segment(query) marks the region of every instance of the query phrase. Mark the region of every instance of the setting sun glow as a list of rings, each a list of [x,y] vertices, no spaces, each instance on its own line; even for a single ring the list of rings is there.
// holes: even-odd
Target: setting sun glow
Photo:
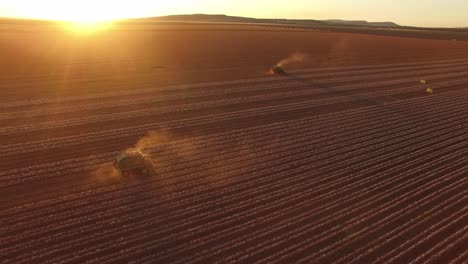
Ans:
[[[59,0],[28,1],[22,0],[15,0],[23,3],[21,10],[12,10],[11,13],[22,13],[21,17],[63,21],[65,28],[78,32],[83,32],[87,33],[105,29],[111,26],[113,21],[120,19],[127,18],[144,16],[145,6],[143,2],[120,1],[118,0],[113,1],[101,0],[97,1],[93,0],[67,1]]]
[[[262,18],[328,19],[333,18],[352,20],[391,21],[403,25],[446,27],[444,26],[466,27],[468,23],[466,12],[468,8],[468,0],[426,0],[423,6],[419,0],[381,0],[377,1],[365,0],[344,1],[340,0],[302,0],[282,1],[260,0],[255,1],[247,0],[225,0],[221,1],[205,0],[173,0],[169,1],[155,0],[0,0],[0,17],[32,18],[39,19],[67,21],[83,25],[87,28],[99,22],[125,18],[148,17],[178,14],[192,14],[196,13],[215,14],[222,14]]]
[[[63,22],[66,29],[69,30],[79,33],[91,33],[107,29],[111,27],[113,23],[113,21],[82,21],[79,20],[75,21],[65,21]]]
[[[26,18],[34,18],[50,20],[56,20],[63,21],[66,27],[78,31],[93,31],[109,27],[115,20],[126,18],[140,17],[149,15],[148,10],[148,1],[122,1],[116,0],[112,1],[104,0],[86,0],[74,1],[52,0],[35,1],[15,0],[15,4],[10,4],[4,7],[0,6],[0,11],[13,14],[17,17]]]

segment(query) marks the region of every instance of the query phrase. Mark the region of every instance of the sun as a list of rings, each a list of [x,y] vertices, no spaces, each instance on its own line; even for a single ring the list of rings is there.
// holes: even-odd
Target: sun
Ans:
[[[76,5],[74,10],[65,10],[60,14],[62,15],[61,20],[64,22],[68,29],[79,32],[92,32],[108,28],[117,17],[116,15],[111,12],[106,12],[102,6],[96,5]]]
[[[9,7],[6,9],[9,16],[23,18],[57,21],[71,30],[81,32],[90,32],[108,28],[114,21],[125,19],[145,17],[150,17],[160,12],[160,7],[165,5],[152,0],[57,0],[43,0],[39,1],[13,0],[0,0],[0,13],[4,10],[3,3],[7,1]]]
[[[133,1],[113,0],[43,0],[41,1],[32,1],[22,9],[23,13],[17,17],[45,19],[46,20],[59,21],[69,29],[80,32],[86,32],[99,30],[107,28],[116,20],[144,16],[146,8],[146,1],[142,2],[137,0]]]
[[[104,30],[111,28],[115,21],[116,20],[70,20],[66,21],[62,21],[66,29],[78,33],[91,33]]]
[[[69,22],[79,24],[94,24],[103,22],[111,20],[114,20],[112,19],[95,17],[91,17],[83,16],[85,17],[80,17],[70,18],[66,20]]]

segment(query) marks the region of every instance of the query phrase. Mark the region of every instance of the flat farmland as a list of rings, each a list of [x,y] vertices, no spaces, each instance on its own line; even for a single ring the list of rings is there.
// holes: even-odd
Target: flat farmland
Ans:
[[[294,69],[383,64],[465,58],[468,54],[468,42],[418,39],[320,31],[311,31],[261,26],[233,25],[178,25],[127,27],[119,27],[114,30],[83,34],[48,28],[12,28],[0,25],[0,43],[1,95],[4,100],[15,101],[34,98],[60,97],[70,95],[109,92],[138,88],[254,78],[263,75],[271,66],[295,53],[307,55],[300,63],[293,63],[287,67]]]
[[[468,95],[468,42],[395,37],[243,25],[188,25],[121,28],[85,35],[43,27],[34,30],[0,25],[0,234],[0,263],[419,263],[464,263],[468,260],[467,237]],[[156,168],[156,176],[124,179],[113,170],[113,159],[121,150],[136,146],[149,155]],[[287,76],[276,76],[268,73],[269,68],[279,63],[285,66]]]

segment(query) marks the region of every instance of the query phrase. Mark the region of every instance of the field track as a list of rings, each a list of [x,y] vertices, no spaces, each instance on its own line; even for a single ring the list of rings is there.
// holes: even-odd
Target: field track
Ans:
[[[468,185],[468,59],[462,57],[457,59],[292,70],[287,76],[266,76],[257,78],[141,88],[52,97],[0,101],[0,141],[0,174],[0,263],[241,263],[467,263]],[[123,179],[111,172],[113,159],[121,150],[141,143],[157,167],[157,176],[140,179]],[[426,94],[426,88],[433,88],[434,94]]]

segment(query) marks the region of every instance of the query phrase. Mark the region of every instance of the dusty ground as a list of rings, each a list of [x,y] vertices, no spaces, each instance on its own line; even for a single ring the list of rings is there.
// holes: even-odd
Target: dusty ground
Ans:
[[[201,26],[114,31],[84,36],[50,29],[36,30],[5,29],[0,32],[1,71],[0,80],[0,260],[9,263],[123,263],[133,260],[139,263],[284,262],[358,263],[381,262],[398,263],[415,262],[462,263],[467,260],[466,237],[467,164],[468,42],[429,40],[245,26]],[[141,179],[121,179],[112,169],[112,159],[121,150],[137,144],[150,154],[157,169],[157,176]],[[285,65],[290,75],[281,77],[266,74],[267,68],[295,54],[296,62]],[[426,88],[433,88],[434,94],[427,93]]]
[[[311,58],[292,68],[312,68],[422,61],[430,61],[463,57],[468,54],[468,42],[457,41],[427,40],[342,33],[290,30],[257,26],[200,26],[165,26],[152,28],[144,26],[138,30],[123,29],[99,32],[90,35],[76,34],[61,30],[1,30],[0,47],[0,84],[2,100],[19,100],[33,98],[58,97],[66,95],[96,93],[156,86],[202,82],[231,80],[262,76],[272,65],[296,52],[308,54]]]

